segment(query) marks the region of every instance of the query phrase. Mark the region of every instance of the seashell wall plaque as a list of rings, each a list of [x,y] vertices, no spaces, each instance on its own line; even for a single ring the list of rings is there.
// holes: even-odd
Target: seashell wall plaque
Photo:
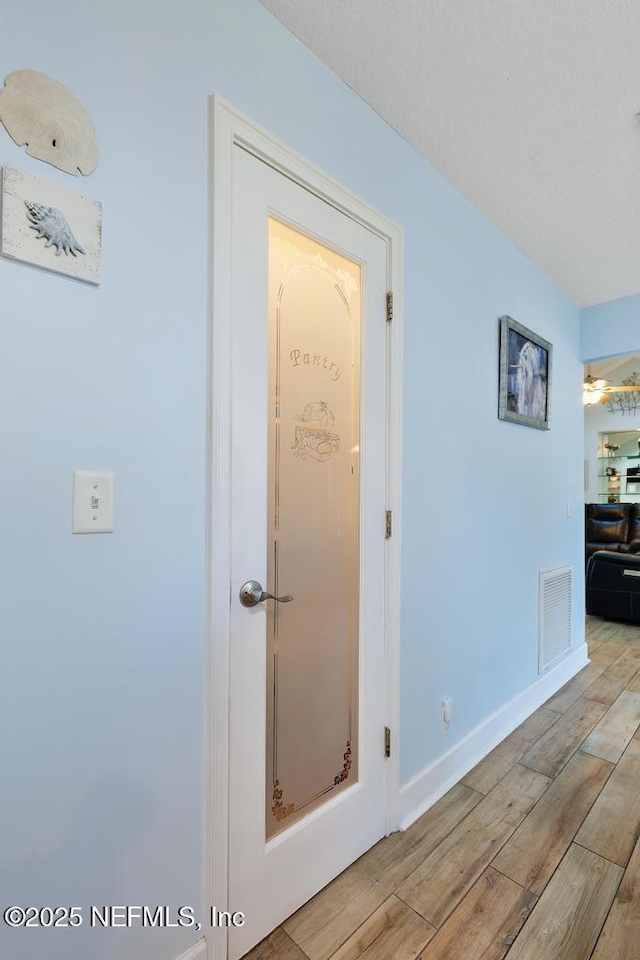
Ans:
[[[33,70],[20,70],[12,73],[5,79],[5,86],[0,92],[0,118],[10,136],[20,146],[26,145],[26,151],[30,156],[47,162],[72,175],[88,175],[96,169],[98,158],[98,145],[93,125],[89,116],[77,98],[64,86],[49,76]]]
[[[77,194],[64,187],[34,176],[6,164],[2,171],[2,226],[0,242],[0,251],[2,255],[95,284],[100,283],[102,215],[101,203]]]

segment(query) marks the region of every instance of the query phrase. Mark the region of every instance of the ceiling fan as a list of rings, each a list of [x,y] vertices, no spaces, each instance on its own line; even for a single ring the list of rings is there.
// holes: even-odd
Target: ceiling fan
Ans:
[[[588,374],[585,378],[583,385],[583,404],[590,405],[600,402],[605,403],[608,401],[611,394],[630,393],[640,391],[640,377],[634,372],[628,377],[623,379],[622,384],[611,384],[611,381],[603,378],[597,378],[591,377],[590,368]]]

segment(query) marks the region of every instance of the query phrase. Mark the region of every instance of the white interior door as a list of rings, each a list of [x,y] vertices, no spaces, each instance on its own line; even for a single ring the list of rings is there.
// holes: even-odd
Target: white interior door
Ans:
[[[229,930],[229,958],[240,957],[383,835],[385,796],[385,510],[387,369],[386,340],[387,247],[384,240],[240,147],[233,146],[231,257],[232,314],[230,711],[229,808],[229,908],[246,914],[245,926]],[[260,599],[260,590],[293,600]],[[246,588],[244,606],[239,590],[247,581],[259,582]]]

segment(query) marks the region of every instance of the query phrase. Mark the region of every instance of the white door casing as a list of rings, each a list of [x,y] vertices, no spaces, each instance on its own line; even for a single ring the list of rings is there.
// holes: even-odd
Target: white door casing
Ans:
[[[210,632],[209,760],[211,765],[208,820],[209,900],[219,908],[246,912],[247,928],[231,931],[229,956],[238,957],[387,831],[397,827],[398,751],[394,749],[390,760],[382,761],[383,726],[391,726],[393,748],[398,735],[398,628],[400,344],[398,264],[400,239],[399,230],[250,124],[220,100],[213,97],[213,202],[214,258],[210,412],[211,488],[208,564]],[[363,742],[358,782],[266,843],[264,833],[264,639],[266,618],[263,609],[248,611],[238,603],[238,588],[245,579],[266,577],[266,490],[242,485],[255,482],[264,458],[265,390],[266,316],[266,216],[270,212],[321,239],[330,237],[337,224],[342,235],[332,243],[364,263],[366,296],[363,353],[363,447],[362,518],[361,619],[369,639],[362,649],[360,686]],[[208,930],[210,956],[227,957],[227,930]],[[393,324],[385,324],[384,294],[393,284],[396,310]],[[250,282],[238,284],[238,264],[244,260],[260,266]],[[384,509],[393,509],[395,533],[389,542],[384,540]],[[367,325],[374,319],[381,324],[375,337]]]

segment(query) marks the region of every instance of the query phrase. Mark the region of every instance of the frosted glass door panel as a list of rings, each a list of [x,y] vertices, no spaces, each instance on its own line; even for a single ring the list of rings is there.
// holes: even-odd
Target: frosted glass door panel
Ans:
[[[273,836],[358,780],[359,545],[359,350],[361,311],[361,266],[272,217],[269,221],[269,390],[268,589],[277,595],[293,594],[291,604],[267,602],[267,744],[266,837]]]

